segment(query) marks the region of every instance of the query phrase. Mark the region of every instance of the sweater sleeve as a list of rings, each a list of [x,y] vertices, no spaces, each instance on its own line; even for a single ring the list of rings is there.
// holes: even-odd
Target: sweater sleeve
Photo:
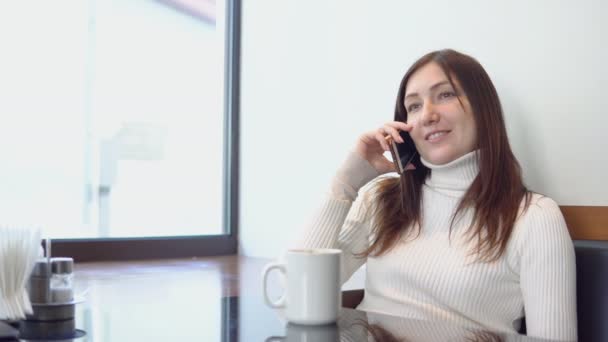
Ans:
[[[573,341],[577,340],[576,280],[576,272],[574,248],[565,221],[557,204],[549,198],[544,197],[533,201],[522,219],[522,224],[519,241],[520,267],[520,284],[523,297],[527,332],[529,336],[556,340]]]
[[[342,257],[341,280],[344,284],[352,275],[358,269],[366,262],[366,258],[355,255],[364,251],[369,245],[370,224],[369,219],[369,203],[366,195],[357,196],[359,189],[378,175],[377,171],[366,161],[353,152],[349,156],[337,173],[332,182],[329,194],[309,221],[305,226],[302,236],[296,246],[302,248],[335,248],[343,250]]]

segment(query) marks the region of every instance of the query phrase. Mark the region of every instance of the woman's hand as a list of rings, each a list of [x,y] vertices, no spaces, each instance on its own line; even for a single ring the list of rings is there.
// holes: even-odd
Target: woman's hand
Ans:
[[[393,163],[383,155],[385,151],[389,151],[389,143],[386,138],[390,136],[396,143],[404,143],[403,139],[399,136],[399,131],[410,131],[414,126],[398,121],[392,121],[375,130],[367,132],[360,136],[356,145],[355,150],[358,155],[368,161],[378,172],[382,174],[396,171]],[[411,170],[416,168],[411,163],[406,166],[406,170]]]

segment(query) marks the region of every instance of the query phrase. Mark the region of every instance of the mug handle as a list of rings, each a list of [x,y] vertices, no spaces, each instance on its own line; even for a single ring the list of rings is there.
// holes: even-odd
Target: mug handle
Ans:
[[[273,308],[284,308],[286,299],[285,300],[286,294],[284,293],[275,303],[269,298],[267,290],[267,284],[268,276],[271,270],[276,269],[280,271],[285,277],[287,276],[286,269],[286,265],[282,263],[274,262],[265,266],[263,273],[263,285],[264,298],[267,305]]]
[[[265,341],[266,342],[283,341],[285,340],[285,337],[279,336],[272,336],[268,337]]]

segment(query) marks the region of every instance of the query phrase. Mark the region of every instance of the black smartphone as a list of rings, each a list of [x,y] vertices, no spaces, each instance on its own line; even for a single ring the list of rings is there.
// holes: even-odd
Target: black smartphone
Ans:
[[[414,142],[410,135],[408,131],[400,131],[399,133],[404,142],[400,143],[395,142],[390,135],[387,139],[389,143],[390,148],[393,161],[396,169],[399,174],[402,174],[405,170],[406,166],[411,162],[418,153],[415,146]]]

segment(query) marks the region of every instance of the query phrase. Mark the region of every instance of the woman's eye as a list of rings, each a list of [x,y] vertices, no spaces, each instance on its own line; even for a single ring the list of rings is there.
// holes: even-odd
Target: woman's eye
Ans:
[[[408,106],[407,109],[408,112],[412,112],[418,109],[421,106],[418,104],[412,104]]]
[[[439,94],[439,98],[443,99],[448,98],[454,97],[455,95],[455,93],[451,91],[444,91],[446,92],[442,92]]]

